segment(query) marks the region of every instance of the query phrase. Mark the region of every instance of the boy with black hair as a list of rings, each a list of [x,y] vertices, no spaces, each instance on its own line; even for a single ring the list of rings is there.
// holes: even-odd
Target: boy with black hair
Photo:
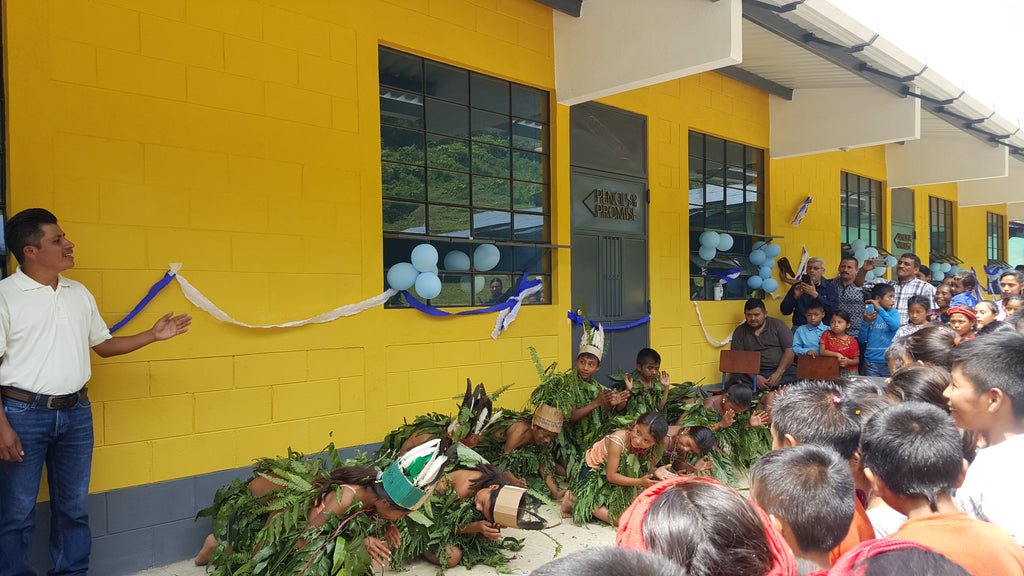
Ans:
[[[952,382],[945,392],[953,418],[960,428],[978,431],[984,437],[986,447],[980,450],[968,470],[963,485],[957,490],[956,497],[959,508],[975,518],[993,523],[1007,531],[1019,544],[1024,545],[1024,518],[1020,513],[1020,480],[1024,475],[1024,334],[1012,333],[967,341],[953,350]]]
[[[876,413],[865,425],[861,441],[865,472],[875,493],[895,510],[908,516],[908,520],[890,537],[914,541],[926,545],[964,567],[974,576],[1007,575],[1024,575],[1024,551],[1004,530],[992,524],[971,518],[957,508],[952,492],[962,480],[967,467],[960,444],[960,435],[952,418],[939,408],[926,403],[910,401],[893,405]]]
[[[820,569],[828,569],[830,565],[829,552],[840,544],[847,534],[854,515],[855,488],[853,478],[848,465],[834,450],[812,445],[802,445],[767,453],[752,466],[750,477],[750,496],[752,501],[764,509],[773,525],[784,537],[797,558],[804,558]]]
[[[953,274],[953,287],[954,295],[949,306],[961,306],[973,309],[979,300],[974,294],[976,284],[976,280],[972,272],[965,270],[960,270]]]
[[[896,332],[893,339],[893,343],[901,342],[928,323],[929,308],[931,301],[928,297],[921,295],[914,295],[908,301],[908,323],[900,327]]]
[[[625,415],[632,418],[638,417],[642,414],[653,411],[662,411],[667,403],[670,386],[669,374],[661,369],[661,357],[656,351],[650,348],[644,348],[638,352],[636,360],[636,369],[631,373],[623,375],[622,381],[616,381],[618,377],[609,377],[613,382],[613,389],[618,393],[611,404],[613,411],[624,411]]]
[[[807,304],[805,313],[806,323],[794,329],[792,348],[799,364],[799,357],[804,355],[816,357],[819,350],[819,345],[822,335],[830,328],[823,322],[826,312],[824,304],[816,299]]]
[[[708,397],[703,402],[705,407],[713,409],[719,417],[719,421],[711,424],[709,427],[714,433],[730,426],[734,423],[735,415],[750,409],[753,401],[753,391],[743,384],[736,383],[731,385],[722,393]],[[769,424],[771,420],[766,411],[752,413],[747,426],[757,426]]]
[[[885,359],[885,351],[892,343],[896,332],[900,326],[900,313],[895,307],[895,290],[892,285],[882,283],[873,285],[871,292],[872,299],[865,300],[866,308],[863,316],[864,320],[858,335],[858,339],[864,349],[865,367],[865,375],[887,377],[891,375]]]
[[[842,399],[842,388],[836,382],[812,381],[805,380],[792,385],[777,395],[772,406],[771,431],[773,450],[802,445],[814,445],[832,449],[846,461],[854,479],[855,487],[867,493],[868,485],[861,469],[861,459],[858,447],[860,436],[860,424],[845,412]],[[867,516],[863,502],[858,496],[853,495],[854,516],[845,537],[830,553],[830,561],[834,561],[861,542],[874,538],[874,530]]]

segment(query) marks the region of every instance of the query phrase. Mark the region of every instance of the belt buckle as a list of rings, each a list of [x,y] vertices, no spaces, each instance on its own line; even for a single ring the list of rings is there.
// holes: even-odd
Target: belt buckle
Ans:
[[[55,409],[53,405],[54,399],[55,401],[55,396],[49,396],[47,399],[45,406],[46,408],[51,410]]]

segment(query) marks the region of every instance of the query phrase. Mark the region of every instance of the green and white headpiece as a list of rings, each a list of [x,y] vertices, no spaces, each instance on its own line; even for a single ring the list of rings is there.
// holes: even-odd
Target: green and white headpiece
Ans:
[[[381,481],[384,489],[388,495],[397,505],[409,510],[416,510],[425,502],[432,492],[436,484],[443,474],[445,465],[454,453],[454,445],[450,438],[433,439],[414,448],[403,455],[382,474]]]
[[[599,361],[602,360],[605,342],[603,326],[598,322],[597,328],[593,328],[586,319],[583,326],[583,333],[578,354],[589,353],[597,357]]]

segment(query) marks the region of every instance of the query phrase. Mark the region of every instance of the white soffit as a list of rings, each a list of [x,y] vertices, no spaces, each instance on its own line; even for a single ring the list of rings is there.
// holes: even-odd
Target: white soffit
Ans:
[[[644,0],[640,2],[617,0],[588,0],[583,4],[581,17],[576,18],[553,11],[556,93],[559,104],[570,105],[739,63],[742,57],[741,36],[742,9],[741,0]]]
[[[886,145],[887,185],[891,188],[954,182],[960,182],[963,187],[965,181],[1005,177],[1008,172],[1009,157],[1007,148],[987,143],[952,126],[927,112],[921,111],[921,139]]]
[[[964,207],[988,205],[1006,203],[1008,207],[1016,203],[1018,211],[1024,209],[1024,163],[1018,162],[1010,162],[1008,176],[1003,178],[992,178],[958,183],[958,206]]]
[[[897,142],[918,138],[920,134],[920,101],[912,98],[901,98],[874,87],[857,88],[819,88],[794,90],[792,100],[770,96],[770,157],[776,159]]]

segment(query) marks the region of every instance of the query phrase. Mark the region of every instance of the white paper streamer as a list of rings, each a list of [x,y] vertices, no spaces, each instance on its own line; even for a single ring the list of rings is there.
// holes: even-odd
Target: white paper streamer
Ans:
[[[524,290],[517,296],[513,296],[508,299],[516,301],[512,307],[501,310],[496,320],[495,327],[491,334],[492,339],[497,339],[500,334],[509,327],[510,324],[515,320],[522,305],[522,300],[543,289],[543,284],[538,284]]]
[[[693,301],[696,311],[699,323],[703,332],[704,332],[706,338],[709,343],[716,347],[721,347],[731,343],[735,329],[732,331],[724,341],[720,342],[712,337],[707,330],[704,324],[699,306],[697,301]]]
[[[271,325],[252,325],[234,319],[215,305],[178,273],[182,265],[181,263],[171,263],[170,269],[187,300],[195,306],[205,311],[218,320],[249,328],[283,328],[330,322],[342,317],[351,316],[383,304],[390,298],[398,293],[395,289],[389,289],[379,295],[357,303],[342,306],[330,311],[307,319]]]

